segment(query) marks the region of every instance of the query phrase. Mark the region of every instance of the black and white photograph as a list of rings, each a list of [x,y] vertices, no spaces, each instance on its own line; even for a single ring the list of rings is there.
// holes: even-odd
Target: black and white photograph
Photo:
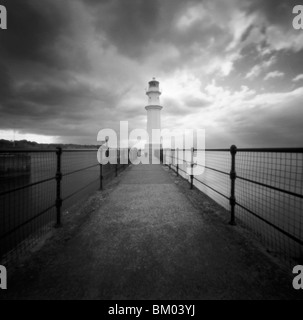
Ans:
[[[170,316],[201,317],[203,300],[303,300],[303,3],[295,0],[0,0],[0,300],[101,300],[102,317],[127,316],[135,318]]]

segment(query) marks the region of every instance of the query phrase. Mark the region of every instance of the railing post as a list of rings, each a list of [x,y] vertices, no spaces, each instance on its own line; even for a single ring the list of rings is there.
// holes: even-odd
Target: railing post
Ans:
[[[119,176],[118,175],[118,165],[119,159],[118,148],[116,151],[116,157],[115,172],[115,177]]]
[[[131,161],[131,154],[130,150],[132,149],[128,148],[127,151],[127,156],[128,162],[127,166],[129,166]]]
[[[194,163],[194,148],[191,148],[191,167],[190,182],[190,189],[193,189],[193,183],[194,177],[193,173]]]
[[[236,201],[235,194],[235,190],[236,170],[236,159],[237,147],[234,145],[233,144],[230,148],[231,158],[231,169],[230,174],[231,186],[230,201],[231,219],[229,223],[231,225],[236,225],[235,218],[235,209]]]
[[[120,150],[120,155],[123,161],[122,160],[123,164],[123,171],[126,167],[125,160],[126,160],[125,153],[125,149],[120,149],[122,150],[122,154]],[[121,160],[120,158],[120,162],[121,164]]]
[[[99,164],[100,172],[100,177],[99,175],[100,179],[100,190],[103,190],[103,165],[101,164]]]
[[[124,152],[124,156],[123,156],[126,163],[126,159],[127,161],[126,165],[125,163],[124,166],[125,170],[128,166],[128,158],[129,160],[128,155],[128,149],[127,148],[125,149],[124,150],[123,154]]]
[[[179,150],[177,147],[177,159],[176,157],[177,163],[176,167],[177,175],[178,177],[179,173]]]
[[[56,203],[57,221],[57,226],[60,226],[61,224],[61,210],[62,206],[61,191],[62,171],[61,173],[61,164],[62,148],[58,147],[56,152],[57,158],[57,163],[56,182]]]

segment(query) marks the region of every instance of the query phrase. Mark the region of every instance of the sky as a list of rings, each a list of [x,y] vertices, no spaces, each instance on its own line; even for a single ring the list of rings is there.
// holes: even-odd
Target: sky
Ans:
[[[96,144],[98,131],[105,128],[119,129],[119,121],[129,121],[129,129],[146,128],[146,111],[147,97],[144,92],[153,76],[161,82],[162,128],[205,129],[207,148],[227,148],[232,144],[242,147],[303,147],[303,29],[295,30],[292,24],[295,14],[291,13],[298,1],[284,0],[96,0],[0,0],[0,5],[5,5],[8,13],[8,30],[0,30],[0,139],[26,139],[39,142],[52,142]]]

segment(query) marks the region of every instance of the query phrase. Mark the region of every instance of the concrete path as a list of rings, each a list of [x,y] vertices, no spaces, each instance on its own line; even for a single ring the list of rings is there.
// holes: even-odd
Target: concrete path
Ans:
[[[143,165],[129,167],[120,177],[119,183],[109,194],[103,205],[78,229],[77,234],[55,253],[42,269],[37,266],[34,274],[20,276],[9,280],[10,289],[4,298],[23,299],[286,299],[295,297],[291,282],[291,273],[285,274],[263,253],[254,246],[232,227],[215,217],[213,204],[196,190],[189,192],[187,183],[176,177],[165,168],[159,165]],[[186,194],[193,191],[203,199],[204,208]]]

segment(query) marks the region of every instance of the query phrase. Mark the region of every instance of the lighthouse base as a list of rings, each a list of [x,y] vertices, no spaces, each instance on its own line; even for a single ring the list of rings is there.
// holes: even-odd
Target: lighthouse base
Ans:
[[[163,162],[163,158],[162,145],[156,144],[147,144],[146,143],[144,153],[145,151],[145,157],[148,157],[149,159],[149,164],[159,164]]]

